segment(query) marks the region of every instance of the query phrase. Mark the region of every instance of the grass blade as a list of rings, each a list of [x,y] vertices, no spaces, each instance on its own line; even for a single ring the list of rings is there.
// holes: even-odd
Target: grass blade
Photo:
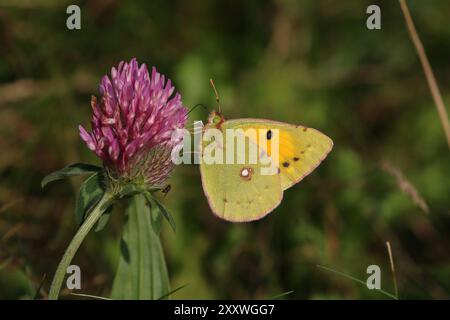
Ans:
[[[392,251],[391,246],[389,241],[387,241],[386,244],[390,262],[391,270],[393,278],[395,294],[396,299],[398,299],[398,292],[397,279],[395,266]]]
[[[450,124],[448,116],[443,100],[439,87],[436,80],[425,50],[421,40],[419,36],[415,27],[414,22],[411,15],[407,4],[405,0],[399,0],[401,9],[403,13],[410,36],[418,55],[429,87],[434,101],[437,109],[438,115],[440,119],[447,141],[449,147],[450,149]]]
[[[185,284],[171,291],[164,295],[159,298],[158,299],[158,300],[162,300],[165,299],[176,292],[188,286],[189,284],[190,283],[186,284]]]
[[[280,298],[291,294],[295,292],[292,290],[288,291],[287,291],[279,294],[269,299],[272,300],[276,300]]]
[[[327,271],[332,272],[339,275],[352,280],[365,286],[366,286],[366,282],[357,278],[339,271],[320,265],[318,265],[316,266]],[[393,299],[397,300],[396,296],[395,296],[388,292],[381,289],[374,289],[377,291]]]
[[[104,297],[92,295],[87,294],[75,293],[70,293],[70,295],[76,296],[89,298],[99,300],[111,300],[111,299]]]

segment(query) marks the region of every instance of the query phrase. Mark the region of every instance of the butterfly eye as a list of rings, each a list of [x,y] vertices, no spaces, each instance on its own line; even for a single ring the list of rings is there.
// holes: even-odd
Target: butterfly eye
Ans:
[[[267,132],[266,138],[267,136],[267,140],[270,140],[272,137],[272,132],[273,131],[269,130]]]

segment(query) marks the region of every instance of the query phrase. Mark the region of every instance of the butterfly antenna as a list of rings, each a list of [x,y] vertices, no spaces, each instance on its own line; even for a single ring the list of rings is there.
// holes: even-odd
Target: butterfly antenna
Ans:
[[[210,82],[214,91],[215,95],[215,98],[219,108],[219,112],[221,115],[222,111],[222,108],[220,104],[220,101],[217,89],[216,89],[213,79],[210,79]]]
[[[207,111],[208,111],[207,107],[202,104],[197,104],[191,108],[188,112],[187,115],[188,115],[194,110],[198,107],[200,106],[202,107]]]

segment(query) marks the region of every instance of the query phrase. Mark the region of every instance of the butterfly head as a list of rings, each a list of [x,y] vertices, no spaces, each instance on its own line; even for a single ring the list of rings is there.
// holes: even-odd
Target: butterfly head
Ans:
[[[218,93],[213,80],[211,79],[210,78],[210,82],[213,89],[218,107],[218,111],[212,111],[209,116],[208,119],[208,125],[220,129],[221,126],[224,121],[224,118],[222,114],[222,108],[220,102]]]
[[[224,121],[224,118],[221,112],[216,111],[212,111],[209,116],[208,119],[208,125],[213,126],[219,129]]]

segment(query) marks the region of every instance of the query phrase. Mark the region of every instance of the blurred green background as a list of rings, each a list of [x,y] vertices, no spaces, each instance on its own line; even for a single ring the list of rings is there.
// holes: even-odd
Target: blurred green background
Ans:
[[[172,79],[187,107],[202,103],[214,109],[215,105],[209,78],[215,78],[226,118],[261,117],[314,127],[329,135],[335,142],[334,150],[319,168],[299,184],[285,192],[284,201],[273,213],[258,222],[243,224],[228,223],[213,216],[202,191],[198,167],[193,165],[178,167],[171,180],[172,189],[165,199],[178,225],[176,234],[166,224],[162,234],[172,287],[190,284],[174,294],[173,298],[204,299],[270,298],[286,291],[294,291],[284,299],[373,299],[386,297],[350,280],[317,267],[323,265],[365,280],[367,266],[377,264],[382,270],[382,288],[390,292],[394,290],[385,242],[390,240],[396,265],[400,298],[450,298],[450,163],[449,150],[417,56],[409,38],[398,1],[335,1],[331,0],[225,1],[112,1],[0,0],[0,299],[31,299],[45,274],[41,297],[45,297],[51,279],[64,250],[76,230],[74,215],[75,193],[82,180],[77,178],[53,184],[42,191],[40,181],[48,173],[74,162],[100,163],[79,138],[77,124],[90,125],[90,94],[98,94],[99,79],[121,60],[137,57],[139,62],[157,66],[158,70]],[[117,209],[109,224],[102,232],[90,234],[73,261],[82,268],[82,292],[108,297],[117,262],[123,217]],[[443,0],[426,1],[410,0],[409,5],[439,82],[446,104],[450,106],[450,29],[448,25],[450,2]],[[82,30],[66,29],[66,7],[74,2],[82,8]],[[366,28],[366,7],[378,3],[382,12],[382,30],[371,31]],[[190,121],[207,118],[206,112],[199,107],[191,115]]]

